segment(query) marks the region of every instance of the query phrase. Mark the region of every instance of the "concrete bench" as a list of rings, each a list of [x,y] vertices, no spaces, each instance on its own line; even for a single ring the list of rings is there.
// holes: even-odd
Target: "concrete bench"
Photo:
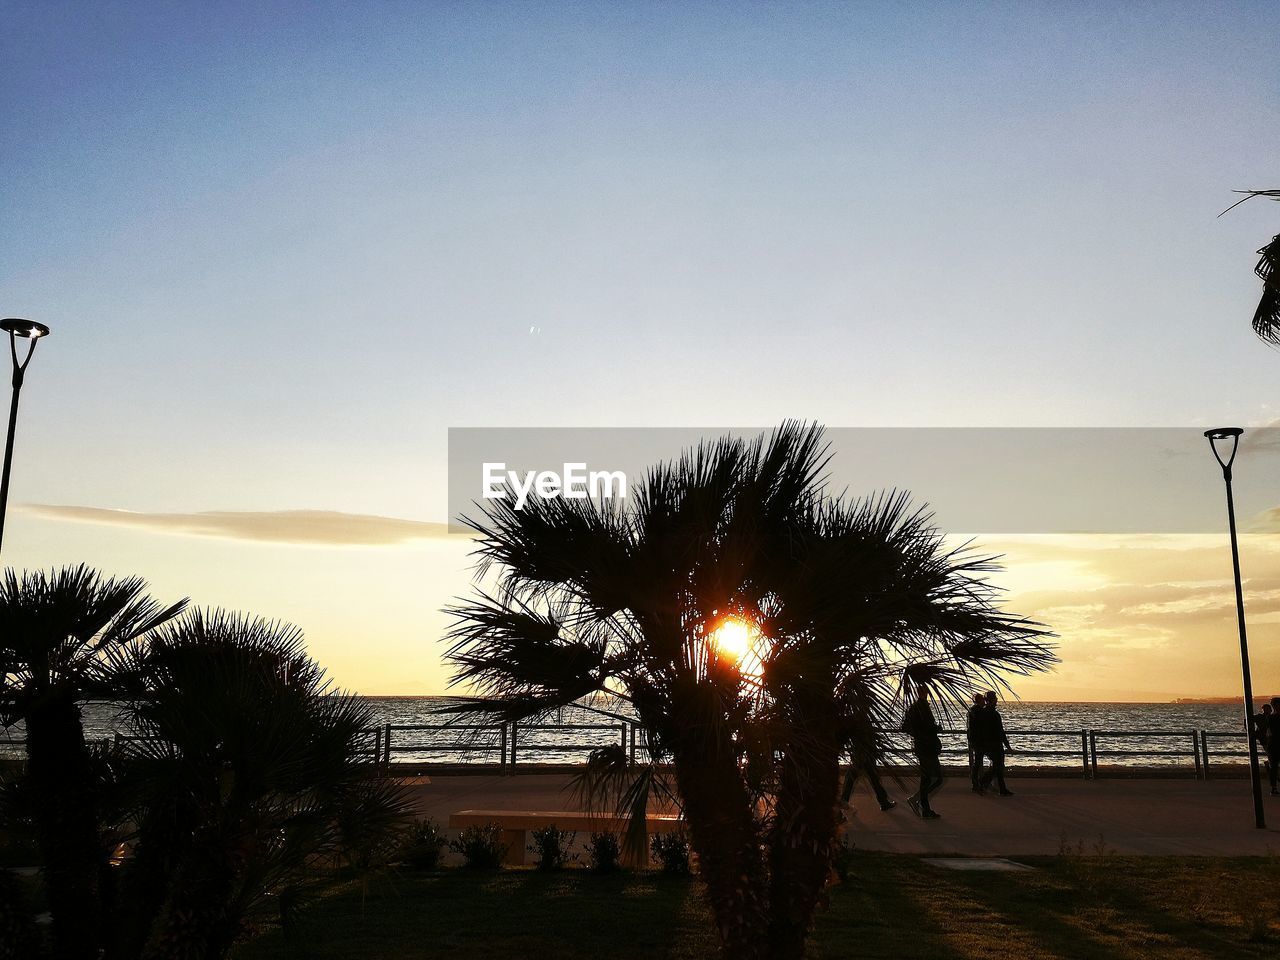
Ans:
[[[625,833],[629,819],[608,814],[573,811],[473,810],[454,812],[449,818],[449,827],[455,829],[496,824],[501,828],[503,842],[509,845],[504,863],[511,865],[523,865],[526,861],[526,831],[555,825],[558,829],[586,834],[597,832]],[[675,814],[651,814],[646,817],[647,835],[678,832],[684,823]],[[647,864],[647,851],[640,863],[635,863],[631,857],[627,859],[628,866],[641,867]]]

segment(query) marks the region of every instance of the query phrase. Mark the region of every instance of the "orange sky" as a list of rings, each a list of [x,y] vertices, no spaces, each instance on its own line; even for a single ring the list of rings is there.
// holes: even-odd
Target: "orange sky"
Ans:
[[[190,595],[197,603],[226,606],[297,622],[307,633],[311,650],[341,685],[369,694],[422,694],[443,692],[447,679],[438,640],[446,622],[439,609],[470,589],[469,540],[440,533],[436,525],[382,518],[287,512],[204,517],[118,514],[108,518],[79,511],[16,509],[5,542],[36,567],[82,558],[109,573],[145,575],[160,598]],[[1007,587],[1009,609],[1045,622],[1059,634],[1060,666],[1053,674],[1019,680],[1014,687],[1025,699],[1164,701],[1181,696],[1227,696],[1238,692],[1240,677],[1229,554],[1225,535],[1127,536],[1063,535],[977,538],[980,549],[1005,555],[1005,570],[996,580]],[[1247,533],[1241,540],[1255,684],[1260,695],[1280,686],[1280,535]]]
[[[157,593],[296,621],[339,682],[369,694],[443,691],[440,609],[470,588],[467,542],[442,535],[452,428],[772,425],[788,415],[840,427],[1176,427],[1198,446],[1203,427],[1276,421],[1277,359],[1249,326],[1260,294],[1256,251],[1276,233],[1280,204],[1252,200],[1219,217],[1244,188],[1275,188],[1279,45],[1273,5],[1155,4],[826,4],[434,4],[336,4],[323,16],[282,14],[272,4],[5,4],[4,56],[5,154],[4,313],[50,325],[23,388],[3,560],[20,568],[81,562],[150,579]],[[1062,669],[1020,686],[1026,697],[1154,697],[1234,693],[1238,679],[1225,538],[1002,538],[1014,608],[1045,619],[1062,634]],[[1245,548],[1260,689],[1275,683],[1276,547],[1258,537]],[[1205,449],[1165,466],[1209,520],[1189,529],[1220,531],[1221,481]],[[948,492],[946,466],[915,481],[901,459],[864,458],[882,476],[852,483],[856,492],[906,485],[925,501]],[[1274,468],[1237,470],[1250,513],[1277,506]],[[1040,501],[1079,507],[1075,492],[1105,489],[1067,473]],[[944,518],[947,529],[1036,529]],[[1002,490],[984,490],[999,512],[1016,513]],[[990,465],[1007,479],[1034,458]],[[1135,466],[1090,450],[1079,462]],[[1148,486],[1138,471],[1143,503],[1168,504]]]

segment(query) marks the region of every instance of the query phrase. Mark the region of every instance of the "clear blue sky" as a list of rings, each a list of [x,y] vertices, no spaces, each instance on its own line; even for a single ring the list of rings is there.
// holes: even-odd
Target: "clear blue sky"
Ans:
[[[1234,187],[1280,187],[1280,12],[1274,4],[1198,4],[100,3],[0,2],[3,176],[0,180],[0,311],[50,323],[25,395],[12,500],[154,512],[331,510],[444,520],[445,431],[450,425],[768,425],[790,415],[850,425],[1163,425],[1275,419],[1280,358],[1254,339],[1246,324],[1257,298],[1254,250],[1280,229],[1280,205],[1254,201],[1218,221]],[[331,596],[346,583],[388,609],[378,680],[334,667],[345,682],[385,689],[394,662],[439,627],[433,610],[467,587],[457,544],[323,550],[191,538],[18,515],[6,539],[6,561],[24,566],[85,558],[175,591],[297,619],[332,658],[358,620]]]

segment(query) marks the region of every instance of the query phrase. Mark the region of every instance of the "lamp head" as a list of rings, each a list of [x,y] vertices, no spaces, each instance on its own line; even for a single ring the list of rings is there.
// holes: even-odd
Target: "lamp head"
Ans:
[[[1245,430],[1238,427],[1219,427],[1204,431],[1204,435],[1209,441],[1214,457],[1223,469],[1224,477],[1229,483],[1231,479],[1231,467],[1234,461],[1239,445],[1239,439]],[[1218,440],[1232,439],[1229,455],[1225,461],[1217,445]]]
[[[0,321],[0,328],[14,335],[34,340],[49,335],[50,331],[49,327],[36,321],[18,318],[6,318]]]

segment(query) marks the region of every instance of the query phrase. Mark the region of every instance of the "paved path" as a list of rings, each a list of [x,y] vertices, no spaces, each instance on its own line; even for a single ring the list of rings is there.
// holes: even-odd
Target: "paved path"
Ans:
[[[863,785],[855,793],[849,833],[859,848],[918,854],[931,853],[996,856],[1058,853],[1066,843],[1074,852],[1082,842],[1085,853],[1095,852],[1101,842],[1109,853],[1149,855],[1253,855],[1280,854],[1280,798],[1264,797],[1269,829],[1256,829],[1249,781],[1029,779],[1009,781],[1014,797],[979,796],[971,792],[967,779],[951,778],[931,801],[942,819],[926,822],[915,818],[900,797],[903,792],[887,784],[900,806],[883,813]]]
[[[1151,855],[1280,855],[1280,798],[1264,797],[1270,829],[1255,829],[1248,780],[1097,780],[1037,778],[1010,781],[1015,797],[978,796],[969,791],[967,779],[950,778],[933,803],[943,818],[927,822],[916,819],[902,800],[905,790],[887,781],[891,794],[900,801],[896,809],[883,813],[862,784],[854,794],[849,831],[858,848],[916,854],[956,854],[974,856],[1009,856],[1058,853],[1064,844],[1093,853],[1100,841],[1110,853]],[[523,774],[515,776],[441,776],[408,780],[420,814],[447,824],[449,814],[464,809],[558,810],[575,808],[565,774]]]

